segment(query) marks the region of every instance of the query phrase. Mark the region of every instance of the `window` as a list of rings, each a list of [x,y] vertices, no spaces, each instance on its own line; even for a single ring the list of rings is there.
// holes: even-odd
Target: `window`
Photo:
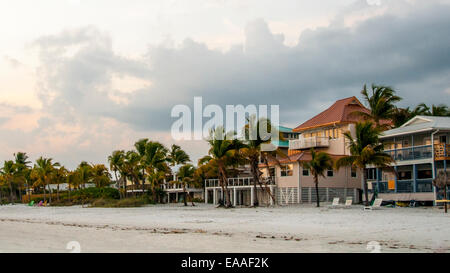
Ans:
[[[310,173],[309,169],[303,169],[302,174],[304,176],[309,176],[309,172]]]
[[[288,164],[286,165],[282,165],[281,168],[281,174],[282,178],[284,176],[292,176],[293,174],[293,164]]]
[[[375,168],[369,168],[369,170],[368,168],[366,172],[367,176],[367,179],[370,180],[375,180],[377,179],[376,170]]]
[[[275,169],[276,168],[272,167],[270,168],[269,169],[269,176],[271,177],[275,177]]]
[[[329,177],[333,177],[334,175],[334,171],[332,169],[328,169],[330,170],[327,170],[327,176]]]
[[[356,178],[357,176],[357,170],[353,168],[351,170],[351,176],[352,178]]]
[[[399,176],[399,180],[408,180],[412,179],[412,172],[410,171],[400,171],[398,172]]]
[[[432,170],[419,170],[417,173],[418,175],[417,179],[427,179],[432,178]]]

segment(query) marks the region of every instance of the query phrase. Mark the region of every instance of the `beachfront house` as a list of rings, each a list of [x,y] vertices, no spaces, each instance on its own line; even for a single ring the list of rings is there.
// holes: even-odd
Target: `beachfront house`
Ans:
[[[432,182],[435,177],[438,170],[446,170],[450,160],[450,117],[420,116],[416,116],[400,127],[395,129],[389,130],[384,132],[381,138],[385,148],[385,152],[390,154],[395,160],[393,166],[397,172],[397,176],[392,171],[373,168],[369,169],[368,176],[370,180],[369,187],[371,194],[375,193],[384,200],[401,201],[421,201],[430,203],[438,199],[442,199],[443,192],[434,187]]]
[[[276,156],[278,160],[270,160],[267,165],[262,162],[259,166],[263,173],[264,187],[258,186],[258,200],[260,204],[274,204],[268,192],[275,196],[275,202],[282,205],[316,201],[313,178],[309,171],[301,167],[303,162],[311,159],[310,148],[329,153],[333,159],[350,154],[343,133],[347,131],[354,132],[355,128],[355,123],[361,120],[361,116],[354,113],[358,111],[368,112],[369,110],[362,105],[355,96],[337,101],[329,108],[293,129],[281,126],[279,130],[288,136],[283,140],[274,144],[282,153]],[[319,191],[321,201],[330,201],[333,197],[352,198],[355,203],[361,201],[362,175],[358,170],[347,167],[338,171],[331,169],[327,171],[326,178],[319,178]],[[253,178],[249,176],[238,176],[229,179],[229,188],[231,192],[231,198],[233,205],[253,205]],[[217,204],[218,200],[224,198],[218,179],[206,179],[205,201]]]

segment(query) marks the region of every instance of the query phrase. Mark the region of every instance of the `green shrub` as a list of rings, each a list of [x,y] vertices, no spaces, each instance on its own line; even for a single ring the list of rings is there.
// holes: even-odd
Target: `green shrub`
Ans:
[[[100,198],[95,200],[91,203],[91,207],[115,208],[126,207],[140,207],[148,203],[147,199],[143,197],[133,197],[131,198],[127,198],[119,200],[114,199],[110,199]]]
[[[72,192],[72,196],[75,197],[82,196],[89,199],[105,198],[106,199],[119,199],[120,197],[119,192],[117,189],[108,187],[100,188],[95,187],[91,187]]]

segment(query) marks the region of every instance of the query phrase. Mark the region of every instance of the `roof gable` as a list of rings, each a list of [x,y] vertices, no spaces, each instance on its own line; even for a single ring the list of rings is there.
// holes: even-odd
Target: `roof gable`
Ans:
[[[370,111],[362,105],[360,101],[354,96],[348,98],[342,99],[337,101],[327,109],[295,128],[294,131],[303,131],[309,129],[334,124],[332,123],[355,122],[361,120],[358,116],[351,113],[358,111],[369,113]]]

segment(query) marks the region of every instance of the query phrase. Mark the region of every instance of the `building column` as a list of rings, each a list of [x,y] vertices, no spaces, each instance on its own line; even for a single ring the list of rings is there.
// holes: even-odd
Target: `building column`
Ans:
[[[418,177],[417,165],[415,164],[413,164],[413,191],[414,193],[417,192],[417,175]]]
[[[309,192],[308,193],[309,197],[308,195],[309,200],[308,198],[309,203],[313,202],[312,201],[312,197],[311,193],[312,195],[311,190],[313,188],[309,187]]]
[[[178,192],[176,192],[176,202],[177,204],[179,200],[178,197]]]
[[[329,189],[330,188],[326,187],[326,202],[329,202]]]
[[[204,198],[205,202],[206,205],[208,202],[208,189],[205,188]]]
[[[398,179],[397,175],[396,175],[394,179],[395,181],[395,193],[397,193],[398,185]],[[396,173],[398,174],[398,167],[396,166],[394,166],[394,169]]]
[[[254,202],[254,189],[255,188],[251,187],[251,205],[249,206],[253,206]]]
[[[217,204],[216,189],[217,188],[213,188],[213,204],[216,205]]]
[[[233,206],[236,206],[237,204],[237,190],[235,186],[233,189]]]
[[[270,201],[270,205],[274,206],[272,205],[274,205],[273,199],[269,196]],[[274,193],[273,190],[273,186],[270,186],[270,192],[273,196]]]

